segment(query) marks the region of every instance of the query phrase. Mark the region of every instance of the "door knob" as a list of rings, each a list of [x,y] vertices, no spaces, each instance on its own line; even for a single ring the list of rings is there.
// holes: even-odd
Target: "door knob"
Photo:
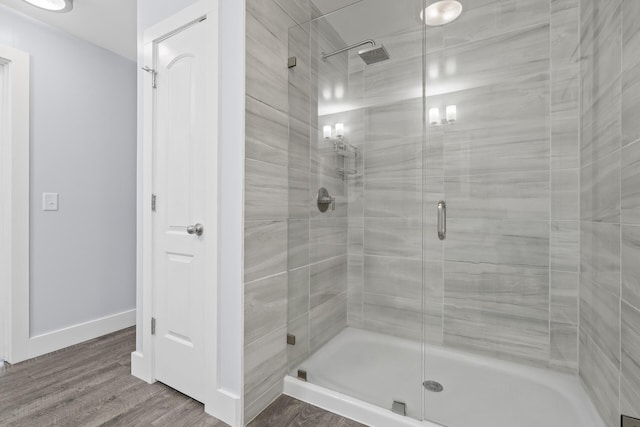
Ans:
[[[200,236],[203,234],[204,228],[202,224],[198,223],[197,224],[188,226],[187,229],[187,233],[191,235],[196,234],[194,235]]]

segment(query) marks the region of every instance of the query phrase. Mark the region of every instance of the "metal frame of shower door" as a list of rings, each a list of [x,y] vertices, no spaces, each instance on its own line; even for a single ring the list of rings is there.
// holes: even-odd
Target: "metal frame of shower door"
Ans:
[[[7,199],[0,205],[3,209],[0,226],[0,287],[0,325],[2,329],[0,336],[4,343],[4,358],[11,363],[16,363],[29,358],[29,123],[30,105],[29,101],[30,59],[28,54],[13,48],[0,45],[0,64],[3,68],[3,91],[1,98],[3,115],[0,125],[0,194]]]

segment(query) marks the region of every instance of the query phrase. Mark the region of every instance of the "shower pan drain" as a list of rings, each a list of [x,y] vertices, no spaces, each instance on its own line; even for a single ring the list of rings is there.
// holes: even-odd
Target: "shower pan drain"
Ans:
[[[439,382],[426,380],[428,381],[423,381],[423,385],[428,391],[435,392],[439,392],[443,391],[444,387]]]

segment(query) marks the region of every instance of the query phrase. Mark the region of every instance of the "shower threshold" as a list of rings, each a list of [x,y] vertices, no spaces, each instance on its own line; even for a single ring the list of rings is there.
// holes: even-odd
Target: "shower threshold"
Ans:
[[[603,423],[576,376],[438,346],[427,346],[424,375],[422,369],[422,344],[414,341],[349,327],[344,330],[295,368],[305,370],[308,375],[308,382],[301,381],[292,376],[285,377],[284,393],[288,395],[373,427],[434,427],[438,426],[459,427],[510,427],[514,425],[521,427],[604,427]],[[443,391],[436,393],[424,389],[422,375],[443,385]],[[394,400],[406,403],[407,416],[396,415],[391,410]],[[425,417],[432,421],[420,421],[424,404]]]

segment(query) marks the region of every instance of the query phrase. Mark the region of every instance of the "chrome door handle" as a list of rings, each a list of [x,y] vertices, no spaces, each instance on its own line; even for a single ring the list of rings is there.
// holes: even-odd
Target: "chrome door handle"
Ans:
[[[437,224],[437,228],[438,236],[440,240],[446,240],[446,205],[445,201],[440,201],[437,207],[438,211]]]
[[[187,233],[191,235],[201,236],[203,234],[204,228],[202,224],[198,223],[197,224],[188,226],[187,229]]]

